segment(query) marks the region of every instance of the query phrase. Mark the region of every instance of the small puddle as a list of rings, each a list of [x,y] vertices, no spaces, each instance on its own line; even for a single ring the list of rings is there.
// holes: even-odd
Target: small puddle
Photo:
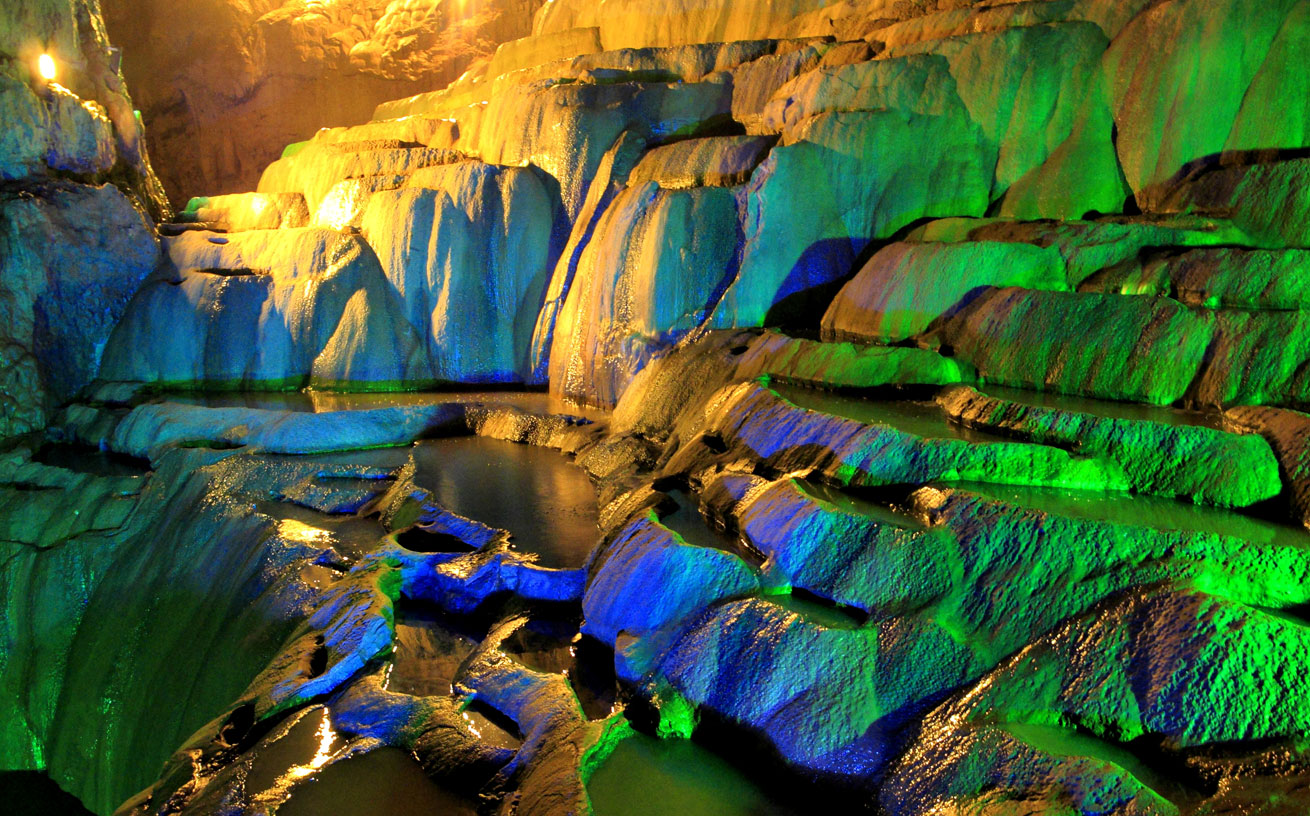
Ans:
[[[596,497],[588,475],[555,450],[473,436],[419,442],[412,450],[416,465],[415,484],[430,491],[441,506],[452,512],[510,532],[512,547],[519,552],[538,554],[538,565],[553,568],[577,568],[582,566],[599,539]]]
[[[1070,518],[1124,524],[1161,530],[1208,533],[1238,538],[1257,544],[1286,546],[1301,549],[1310,549],[1310,531],[1225,509],[1198,505],[1162,497],[1114,492],[1081,491],[1050,488],[1020,487],[973,483],[957,483],[950,487],[1024,507]]]
[[[65,791],[45,773],[36,771],[15,771],[5,770],[0,772],[0,802],[4,803],[5,812],[11,816],[93,816],[92,812],[84,807],[78,799]]]
[[[481,742],[494,747],[516,750],[522,745],[522,740],[517,731],[517,727],[514,723],[490,708],[484,708],[476,701],[460,712],[468,727]]]
[[[587,785],[594,813],[598,816],[796,816],[796,811],[773,801],[747,777],[723,759],[692,741],[680,739],[662,740],[639,733],[622,741],[592,775]]]
[[[976,430],[950,422],[945,413],[935,402],[902,400],[869,400],[801,386],[776,384],[770,386],[784,398],[802,408],[867,424],[889,426],[898,430],[928,439],[959,439],[971,442],[1014,442],[1007,437]]]
[[[332,729],[327,709],[320,705],[301,712],[281,736],[264,742],[250,751],[254,756],[245,784],[246,794],[252,797],[271,791],[279,790],[284,792],[297,781],[311,775],[328,762],[333,752],[343,747],[343,742]]]
[[[602,719],[612,714],[617,698],[617,682],[614,670],[614,654],[608,647],[590,638],[577,637],[578,622],[546,619],[533,619],[501,642],[500,649],[528,668],[538,672],[565,675],[577,697],[584,713],[590,720]]]
[[[31,456],[33,462],[79,473],[108,477],[135,477],[150,474],[150,463],[145,460],[78,445],[49,443],[42,446]]]
[[[476,648],[477,640],[422,614],[402,611],[397,614],[393,647],[393,666],[387,685],[389,691],[417,696],[449,696],[452,692],[452,685],[460,665]]]
[[[801,480],[796,481],[802,492],[812,498],[832,504],[845,513],[867,517],[886,524],[904,529],[917,530],[927,529],[924,522],[915,517],[885,505],[877,503],[826,484]]]
[[[763,595],[762,599],[797,615],[806,621],[830,629],[858,629],[868,620],[868,614],[859,609],[835,604],[798,589],[793,589],[791,593]]]
[[[678,504],[678,509],[659,517],[660,524],[678,534],[686,543],[696,546],[721,550],[732,554],[757,567],[764,562],[764,556],[738,537],[712,526],[700,513],[697,500],[685,491],[677,490],[667,494]]]
[[[1190,800],[1199,800],[1200,796],[1161,771],[1149,766],[1125,747],[1081,732],[1052,726],[1021,723],[1003,723],[999,727],[1026,744],[1057,757],[1082,757],[1111,762],[1128,772],[1139,781],[1175,805],[1183,805]]]
[[[447,816],[476,816],[475,803],[446,790],[427,777],[411,755],[397,748],[381,748],[332,764],[295,787],[289,800],[276,810],[280,816],[429,816],[436,814]]]

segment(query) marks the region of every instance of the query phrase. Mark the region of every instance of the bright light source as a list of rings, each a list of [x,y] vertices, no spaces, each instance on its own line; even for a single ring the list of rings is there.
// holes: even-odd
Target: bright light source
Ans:
[[[54,81],[56,74],[56,68],[54,60],[49,54],[43,54],[39,56],[38,67],[40,75],[47,81]]]

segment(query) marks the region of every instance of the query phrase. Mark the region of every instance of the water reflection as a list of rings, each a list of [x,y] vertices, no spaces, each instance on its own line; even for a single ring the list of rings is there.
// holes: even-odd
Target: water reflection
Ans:
[[[678,739],[661,740],[638,733],[620,743],[594,773],[587,785],[595,816],[796,816],[796,812],[770,800],[757,786],[728,762],[691,741]]]
[[[417,467],[414,482],[432,493],[444,509],[511,532],[514,549],[539,555],[539,565],[555,568],[575,568],[583,565],[598,539],[598,514],[594,489],[585,472],[557,451],[480,437],[463,437],[419,442],[412,453]]]

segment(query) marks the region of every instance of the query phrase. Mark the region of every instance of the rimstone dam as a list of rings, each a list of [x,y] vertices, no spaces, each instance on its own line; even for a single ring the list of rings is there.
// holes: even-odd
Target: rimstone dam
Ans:
[[[1310,0],[0,0],[0,813],[88,816],[1305,816],[1310,813]]]

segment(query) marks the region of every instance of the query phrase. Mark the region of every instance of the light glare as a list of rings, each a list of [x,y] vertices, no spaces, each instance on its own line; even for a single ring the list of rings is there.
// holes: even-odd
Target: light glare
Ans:
[[[47,81],[51,81],[55,79],[56,73],[56,68],[54,60],[49,54],[41,54],[38,61],[38,67],[40,75]]]

